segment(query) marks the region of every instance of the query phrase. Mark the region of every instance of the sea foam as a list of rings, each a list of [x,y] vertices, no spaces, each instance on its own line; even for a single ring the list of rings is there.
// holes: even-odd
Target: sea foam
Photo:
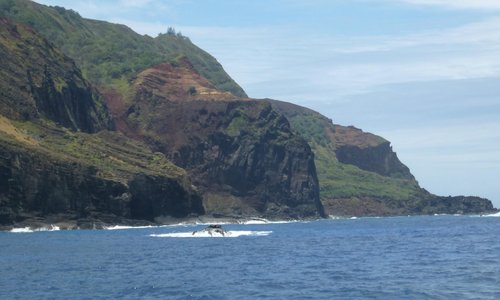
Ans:
[[[118,230],[135,229],[142,229],[153,228],[160,227],[158,226],[150,226],[152,225],[144,226],[129,226],[115,225],[117,226],[106,227],[103,229],[108,230]]]
[[[500,217],[500,212],[497,212],[499,213],[484,215],[481,216],[483,217]]]
[[[30,227],[14,228],[9,231],[12,233],[31,233],[35,232],[54,231],[58,231],[60,230],[60,226],[50,225],[50,227],[44,227],[32,229]]]
[[[210,233],[206,232],[178,232],[174,233],[156,234],[152,234],[148,236],[154,237],[158,237],[187,238],[210,237],[229,237],[252,236],[266,236],[270,235],[273,231],[228,231],[223,235],[219,234],[215,234],[211,235]]]

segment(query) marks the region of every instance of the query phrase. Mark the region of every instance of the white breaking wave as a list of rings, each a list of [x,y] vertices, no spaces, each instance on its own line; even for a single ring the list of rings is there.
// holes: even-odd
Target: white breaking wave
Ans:
[[[54,231],[59,231],[60,229],[60,227],[58,226],[52,225],[49,227],[44,227],[32,229],[29,227],[18,228],[14,228],[9,232],[13,233],[31,233],[35,232]]]
[[[252,225],[269,224],[269,221],[264,219],[260,220],[251,220],[239,222],[239,224]]]
[[[493,214],[484,215],[481,217],[500,217],[500,212]]]
[[[152,225],[144,226],[130,226],[114,225],[116,226],[106,227],[103,229],[108,230],[117,230],[134,229],[139,229],[156,228],[160,226],[150,226]]]
[[[201,231],[199,232],[178,232],[174,233],[156,234],[151,234],[150,237],[163,237],[186,238],[210,237],[230,237],[251,236],[266,236],[270,235],[273,231],[228,231],[223,235],[216,233],[211,234],[205,231]]]
[[[29,227],[25,227],[23,228],[14,228],[9,232],[16,233],[30,233],[34,231]]]

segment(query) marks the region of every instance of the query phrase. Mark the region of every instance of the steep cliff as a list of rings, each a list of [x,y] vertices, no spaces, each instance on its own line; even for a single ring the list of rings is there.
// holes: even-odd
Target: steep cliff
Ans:
[[[69,128],[86,132],[96,132],[100,130],[112,128],[113,125],[101,96],[83,78],[81,73],[72,60],[55,48],[45,39],[25,25],[12,22],[4,18],[0,18],[0,74],[0,114],[16,120],[32,120],[42,118],[47,118]]]
[[[347,127],[333,124],[331,120],[312,110],[289,103],[266,99],[276,109],[289,119],[293,129],[306,138],[315,154],[315,159],[320,187],[321,199],[327,214],[334,215],[353,215],[357,216],[372,215],[455,213],[476,213],[492,211],[493,207],[489,200],[476,197],[440,197],[432,194],[421,188],[410,171],[398,158],[392,150],[389,142],[382,138],[351,126]]]
[[[151,152],[146,145],[131,140],[118,133],[106,132],[91,135],[69,131],[50,123],[14,122],[0,116],[0,225],[19,223],[32,225],[37,222],[65,222],[68,227],[87,227],[95,223],[133,223],[141,220],[154,221],[158,217],[183,217],[204,213],[201,198],[186,178],[185,171],[173,165],[161,154]]]
[[[323,211],[319,198],[319,192],[313,152],[303,139],[291,132],[288,121],[281,115],[275,112],[268,103],[240,98],[219,90],[198,73],[188,61],[176,64],[161,64],[141,72],[131,84],[134,91],[133,96],[127,100],[125,95],[121,100],[121,105],[112,104],[113,113],[125,129],[125,133],[143,140],[156,150],[161,152],[178,165],[185,168],[204,196],[204,204],[208,212],[213,214],[259,216],[274,218],[292,217],[296,218],[322,216]]]
[[[0,76],[0,226],[23,222],[27,224],[64,221],[68,227],[76,226],[87,227],[92,224],[105,222],[112,223],[152,221],[159,217],[183,217],[204,213],[201,198],[188,179],[184,170],[172,164],[160,153],[153,153],[147,145],[130,139],[118,133],[104,130],[112,127],[112,122],[100,95],[82,76],[80,71],[73,62],[49,42],[27,26],[0,17],[0,55]]]

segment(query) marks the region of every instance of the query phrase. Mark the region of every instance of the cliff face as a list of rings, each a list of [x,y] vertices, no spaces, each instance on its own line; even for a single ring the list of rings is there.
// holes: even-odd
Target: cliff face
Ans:
[[[72,222],[71,226],[85,227],[92,222],[125,223],[129,219],[154,221],[158,217],[168,216],[181,217],[204,213],[201,198],[192,188],[182,170],[172,165],[161,156],[148,151],[145,145],[131,143],[126,138],[115,133],[101,133],[98,137],[73,133],[53,127],[42,130],[35,123],[7,135],[4,123],[0,131],[0,226],[14,223],[40,221],[49,218],[59,221]]]
[[[495,210],[490,200],[484,198],[472,196],[449,196],[445,197],[441,196],[429,195],[428,197],[423,199],[415,205],[414,210],[420,214],[451,214],[449,213],[458,214],[469,213],[478,214],[495,211]]]
[[[101,97],[83,77],[80,71],[70,59],[29,27],[0,18],[0,53],[2,57],[0,64],[0,226],[22,222],[29,224],[50,220],[70,222],[69,226],[86,227],[95,222],[119,223],[124,222],[153,221],[159,217],[183,217],[204,213],[201,198],[187,178],[184,170],[175,166],[159,153],[153,153],[146,144],[131,140],[118,133],[103,131],[95,132],[110,128],[113,124]]]
[[[327,214],[334,215],[353,215],[357,216],[378,215],[423,214],[448,213],[476,213],[492,211],[493,207],[489,200],[473,197],[440,197],[432,194],[421,188],[410,171],[398,158],[392,150],[389,142],[382,138],[351,126],[347,127],[333,124],[331,120],[314,111],[289,103],[272,100],[267,100],[290,120],[293,129],[306,138],[311,145],[314,152],[321,193],[321,199]]]
[[[413,180],[414,178],[409,169],[398,159],[397,155],[393,152],[389,142],[384,142],[375,146],[362,147],[354,145],[341,145],[336,148],[335,153],[338,160],[341,163],[353,165],[363,170],[374,172],[383,176]]]
[[[2,59],[0,63],[0,114],[13,119],[28,120],[47,118],[65,127],[86,132],[96,132],[100,130],[112,128],[112,122],[102,99],[98,93],[83,78],[81,73],[72,60],[53,47],[50,43],[25,25],[14,23],[4,18],[0,18],[0,55]]]
[[[186,169],[193,180],[203,193],[207,212],[215,214],[236,215],[257,215],[274,218],[283,217],[310,217],[323,215],[314,162],[314,155],[305,141],[291,132],[288,121],[281,115],[275,112],[268,103],[240,98],[218,90],[192,68],[188,61],[179,66],[164,64],[141,72],[132,84],[135,93],[131,101],[121,101],[131,103],[127,109],[118,109],[112,113],[122,122],[126,122],[127,134],[141,138],[157,151],[161,152],[178,165]]]

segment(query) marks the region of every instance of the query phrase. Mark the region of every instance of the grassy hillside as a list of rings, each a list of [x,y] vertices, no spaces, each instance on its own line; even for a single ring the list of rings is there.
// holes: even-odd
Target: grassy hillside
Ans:
[[[77,12],[59,7],[49,7],[26,0],[0,0],[0,16],[5,16],[26,24],[30,25],[76,61],[87,79],[99,84],[110,83],[122,78],[129,79],[139,72],[154,65],[164,62],[174,62],[185,56],[193,65],[196,70],[218,88],[232,93],[237,96],[246,97],[245,93],[227,74],[219,63],[213,57],[190,42],[188,38],[177,34],[162,34],[155,38],[144,35],[139,35],[126,26],[82,18]]]
[[[179,179],[185,176],[185,171],[171,163],[160,153],[153,153],[148,147],[141,143],[127,138],[120,133],[103,131],[97,134],[88,134],[64,129],[49,121],[32,122],[28,121],[12,121],[0,115],[0,141],[13,144],[19,144],[29,148],[34,152],[50,156],[60,161],[64,161],[69,164],[76,163],[93,166],[98,170],[97,175],[102,178],[125,183],[135,174],[140,173],[152,175],[159,175]]]

